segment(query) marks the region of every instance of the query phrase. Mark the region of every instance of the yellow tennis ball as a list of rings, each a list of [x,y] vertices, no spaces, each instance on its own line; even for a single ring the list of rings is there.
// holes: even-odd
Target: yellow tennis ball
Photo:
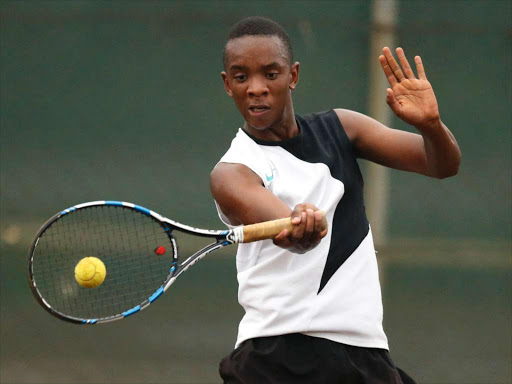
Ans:
[[[79,285],[88,288],[93,288],[98,286],[102,284],[105,279],[106,275],[106,268],[103,262],[99,259],[95,257],[85,257],[76,265],[75,270],[75,278]]]

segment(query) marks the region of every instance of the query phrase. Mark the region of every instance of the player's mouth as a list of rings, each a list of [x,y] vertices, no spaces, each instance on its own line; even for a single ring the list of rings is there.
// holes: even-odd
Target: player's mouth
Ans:
[[[256,105],[250,105],[248,109],[249,109],[250,114],[253,116],[260,116],[270,110],[270,107],[266,105],[260,104]]]

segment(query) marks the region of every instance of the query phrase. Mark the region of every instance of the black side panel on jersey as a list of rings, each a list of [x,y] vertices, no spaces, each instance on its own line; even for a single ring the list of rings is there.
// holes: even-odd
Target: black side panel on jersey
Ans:
[[[344,184],[345,190],[344,194],[334,213],[330,247],[319,288],[319,293],[338,269],[358,247],[368,234],[369,226],[365,211],[363,195],[363,179],[350,142],[335,112],[331,110],[323,113],[308,115],[302,118],[296,117],[299,125],[304,134],[304,161],[311,162],[322,162],[328,166],[333,177],[339,180]]]
[[[331,237],[331,244],[319,287],[318,294],[323,289],[329,280],[340,267],[350,256],[366,237],[369,231],[369,224],[366,216],[363,198],[363,179],[350,142],[335,112],[331,110],[329,111],[302,116],[296,115],[296,120],[300,129],[300,134],[292,139],[275,142],[262,141],[252,137],[259,145],[275,145],[280,146],[301,160],[311,163],[325,163],[329,168],[332,176],[344,184],[345,192],[334,213]]]

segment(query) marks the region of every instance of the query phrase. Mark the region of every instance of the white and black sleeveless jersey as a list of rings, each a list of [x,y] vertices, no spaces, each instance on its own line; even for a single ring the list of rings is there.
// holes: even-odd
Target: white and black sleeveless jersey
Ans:
[[[388,349],[387,339],[382,328],[383,310],[376,257],[370,228],[365,212],[363,198],[363,180],[349,140],[335,112],[331,111],[295,117],[301,133],[290,140],[273,142],[263,141],[250,136],[240,128],[222,162],[243,164],[257,174],[265,186],[291,208],[300,203],[309,202],[325,211],[330,231],[317,247],[304,254],[297,254],[275,246],[271,240],[239,245],[236,258],[239,287],[239,301],[245,310],[245,315],[241,321],[236,346],[250,338],[296,333],[301,333],[355,346]],[[231,227],[230,222],[217,205],[220,219]]]

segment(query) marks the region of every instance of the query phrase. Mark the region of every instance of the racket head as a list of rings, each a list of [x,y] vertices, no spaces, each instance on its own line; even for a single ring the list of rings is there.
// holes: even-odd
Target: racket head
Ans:
[[[129,203],[113,201],[98,201],[77,205],[57,213],[41,227],[30,249],[28,275],[32,291],[38,302],[51,314],[63,320],[79,324],[93,324],[118,320],[129,316],[145,308],[161,295],[174,277],[178,268],[178,247],[170,225],[162,220],[160,215],[143,207]],[[77,263],[84,258],[91,256],[98,258],[106,265],[106,277],[102,284],[94,288],[86,288],[79,285],[75,278],[74,270]]]

